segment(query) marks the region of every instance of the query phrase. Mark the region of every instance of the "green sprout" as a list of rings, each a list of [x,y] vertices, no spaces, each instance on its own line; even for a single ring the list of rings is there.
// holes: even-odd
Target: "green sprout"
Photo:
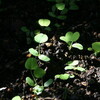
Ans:
[[[38,51],[33,48],[31,48],[28,50],[30,54],[34,55],[32,56],[36,56],[41,60],[46,62],[50,61],[50,58],[45,55],[40,53],[40,44],[46,42],[48,40],[48,36],[46,34],[40,33],[41,34],[37,34],[34,38],[34,40],[38,43],[39,43],[38,47]]]
[[[74,32],[68,32],[64,35],[66,36],[61,36],[60,39],[61,40],[67,43],[68,45],[68,49],[71,50],[72,48],[76,48],[80,50],[83,50],[83,46],[79,43],[73,43],[75,42],[79,39],[80,35],[80,34],[81,33],[77,32],[72,33]]]
[[[100,53],[100,42],[94,42],[93,44],[92,42],[92,47],[89,47],[88,49],[89,51],[93,51],[96,56]]]
[[[79,61],[77,60],[73,60],[75,61],[71,61],[67,62],[66,66],[67,65],[65,68],[65,70],[74,70],[75,71],[76,70],[82,72],[87,71],[85,69],[79,66],[78,67]],[[55,75],[55,79],[68,80],[70,78],[74,78],[76,76],[73,74],[63,73],[65,74],[59,74]]]

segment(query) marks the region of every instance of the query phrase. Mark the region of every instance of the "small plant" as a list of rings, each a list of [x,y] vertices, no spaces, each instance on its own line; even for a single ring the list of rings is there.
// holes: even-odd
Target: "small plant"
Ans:
[[[76,48],[80,50],[83,50],[83,46],[79,43],[73,43],[75,42],[79,39],[80,35],[80,34],[81,33],[77,32],[72,33],[74,32],[68,32],[64,35],[66,36],[61,36],[60,39],[61,40],[67,43],[68,45],[68,49],[71,50],[72,48]]]
[[[48,11],[48,15],[56,19],[61,20],[66,20],[67,18],[68,11],[73,10],[78,10],[79,8],[76,3],[76,2],[80,0],[46,0],[50,2],[55,2],[55,4],[53,5],[51,9],[52,9],[49,13]],[[61,24],[60,24],[56,22],[54,25],[55,26],[58,28],[61,27]]]
[[[75,61],[70,61],[66,63],[67,67],[66,65],[65,70],[73,70],[76,71],[74,70],[82,72],[87,71],[85,69],[79,66],[78,67],[79,61],[77,60],[73,60]],[[59,79],[58,78],[62,80],[66,80],[70,78],[74,78],[76,74],[75,73],[71,74],[65,73],[66,74],[61,74],[55,75],[55,79]],[[75,75],[74,76],[74,74],[75,74]]]
[[[94,42],[93,44],[92,42],[92,47],[89,47],[88,49],[89,51],[93,51],[96,56],[98,55],[99,52],[100,54],[100,42]]]
[[[39,18],[38,23],[41,27],[42,28],[45,30],[50,31],[51,31],[51,28],[49,26],[51,22],[49,19],[40,19]]]
[[[38,57],[40,60],[45,61],[45,62],[50,61],[50,58],[45,55],[40,53],[40,47],[41,49],[40,44],[46,42],[48,40],[48,36],[46,34],[40,33],[41,34],[37,34],[34,38],[34,39],[38,44],[39,42],[38,49],[38,50],[33,49],[35,48],[30,48],[29,51],[29,53],[33,55],[34,56]]]
[[[29,70],[30,70],[32,77],[33,78],[29,77],[26,77],[26,82],[29,86],[33,87],[33,91],[32,91],[35,95],[35,99],[37,100],[38,96],[39,95],[43,92],[44,88],[45,88],[52,84],[53,80],[51,79],[50,79],[44,83],[43,82],[42,80],[41,84],[38,84],[38,80],[43,78],[45,76],[46,72],[47,71],[43,69],[38,66],[38,60],[37,59],[33,57],[29,57],[26,61],[25,64],[25,68]],[[37,57],[38,57],[38,59],[43,61],[46,62],[50,61],[50,58],[45,55],[41,54],[40,51],[40,47],[41,49],[40,44],[46,42],[48,40],[48,36],[46,34],[40,33],[41,34],[37,34],[34,38],[35,42],[39,43],[38,48],[38,50],[36,50],[33,48],[31,48],[28,50],[31,55]],[[20,97],[19,96],[15,96],[12,100],[20,100]]]

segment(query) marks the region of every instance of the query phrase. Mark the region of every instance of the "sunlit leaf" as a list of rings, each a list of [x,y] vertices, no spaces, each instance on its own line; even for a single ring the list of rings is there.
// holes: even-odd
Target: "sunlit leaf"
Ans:
[[[31,86],[34,86],[35,85],[33,80],[29,77],[26,77],[26,83]]]
[[[88,49],[88,51],[92,51],[93,50],[90,46]]]
[[[49,86],[53,83],[53,79],[50,79],[44,83],[44,87],[48,87]]]
[[[13,100],[21,100],[21,97],[20,96],[16,96],[11,99]]]
[[[37,60],[35,58],[31,57],[32,58],[28,58],[25,63],[25,68],[28,69],[33,70],[37,68],[38,67]]]
[[[92,44],[92,48],[93,48],[95,52],[100,52],[100,42],[95,42],[93,43]]]
[[[63,3],[57,3],[56,6],[58,10],[63,10],[65,8],[65,4]]]
[[[65,80],[66,80],[70,78],[70,74],[57,74],[59,75],[55,75],[55,79],[60,78],[58,79]]]
[[[85,71],[85,68],[80,67],[77,67],[74,69],[82,72]]]
[[[39,59],[46,62],[50,61],[50,58],[47,56],[42,54],[38,56]]]
[[[67,66],[66,65],[65,70],[69,70],[74,69],[74,66]]]
[[[48,40],[48,36],[46,34],[40,33],[41,34],[37,34],[34,38],[34,40],[38,43],[43,43],[47,41]]]
[[[74,42],[78,40],[80,36],[80,33],[79,32],[75,32],[72,37],[72,41]]]
[[[68,65],[73,66],[78,65],[79,61],[80,60],[76,60],[72,61],[68,61],[67,64]]]
[[[29,53],[35,56],[38,56],[39,54],[35,49],[31,48],[29,49]]]
[[[38,22],[40,26],[49,26],[50,24],[50,20],[48,19],[39,19]]]
[[[70,78],[70,74],[61,74],[59,78],[63,80],[66,80]]]
[[[75,43],[71,46],[78,49],[80,50],[83,50],[83,46],[79,43]]]

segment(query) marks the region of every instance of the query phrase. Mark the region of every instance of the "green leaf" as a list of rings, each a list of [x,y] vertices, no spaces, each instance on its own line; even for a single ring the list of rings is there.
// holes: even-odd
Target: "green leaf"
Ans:
[[[34,33],[35,35],[40,34],[40,30],[34,30]]]
[[[49,27],[45,27],[44,30],[50,31],[53,30]]]
[[[79,8],[75,3],[71,3],[69,9],[72,10],[78,10]]]
[[[57,23],[54,24],[58,29],[61,25]]]
[[[71,46],[78,49],[80,50],[83,50],[83,46],[79,43],[75,43]]]
[[[37,60],[35,58],[31,57],[32,58],[28,58],[25,63],[25,67],[26,69],[33,70],[37,68],[38,67]]]
[[[79,61],[80,60],[76,60],[72,61],[68,61],[67,64],[67,65],[74,66],[78,65]]]
[[[47,72],[43,70],[43,69],[38,67],[38,68],[34,70],[34,76],[37,78],[42,78],[46,73]]]
[[[68,17],[64,15],[61,15],[56,17],[61,20],[64,20]]]
[[[11,99],[13,100],[21,100],[21,97],[20,96],[16,96]]]
[[[60,75],[55,75],[55,79],[60,78],[58,79],[65,80],[66,80],[70,78],[70,74],[58,74]]]
[[[92,51],[93,50],[90,46],[88,49],[88,51]]]
[[[72,41],[73,32],[68,32],[65,34],[66,42],[69,43],[67,42]]]
[[[70,75],[70,78],[74,78],[76,76],[74,75]]]
[[[46,34],[40,33],[41,34],[37,34],[34,38],[34,40],[38,43],[43,43],[47,41],[48,40],[48,36]]]
[[[46,27],[50,25],[50,20],[48,19],[39,19],[38,22],[40,26],[45,26]]]
[[[61,74],[59,78],[63,80],[66,80],[70,78],[70,74]]]
[[[100,52],[100,42],[95,42],[93,43],[92,44],[92,48],[93,48],[95,52]]]
[[[68,11],[67,7],[66,9],[65,7],[61,12],[62,15],[66,14]]]
[[[55,75],[55,79],[59,78],[61,76],[59,75]]]
[[[44,83],[44,87],[48,87],[49,86],[53,83],[53,79],[50,79]]]
[[[85,69],[81,67],[77,67],[74,69],[82,72],[86,70]]]
[[[21,31],[26,32],[30,32],[30,31],[26,26],[22,26],[24,27],[21,27]]]
[[[28,83],[28,85],[33,86],[35,85],[33,80],[29,77],[26,77],[26,83]]]
[[[56,17],[56,16],[53,12],[49,12],[48,15],[52,17]]]
[[[65,36],[61,36],[60,39],[61,40],[65,42],[66,42],[66,37]]]
[[[50,61],[50,58],[47,56],[42,54],[38,56],[39,59],[46,62]]]
[[[72,37],[72,41],[74,42],[78,40],[80,36],[80,33],[79,32],[75,32]]]
[[[31,48],[29,49],[29,53],[33,55],[34,56],[38,56],[39,54],[35,49]]]
[[[33,89],[34,94],[38,95],[42,93],[44,89],[44,87],[39,85],[36,85]]]
[[[74,69],[74,66],[67,66],[66,65],[65,70],[69,70]]]
[[[53,5],[52,8],[52,9],[53,14],[56,10],[56,5]]]
[[[57,3],[56,6],[58,10],[63,10],[65,8],[65,4],[63,3]]]

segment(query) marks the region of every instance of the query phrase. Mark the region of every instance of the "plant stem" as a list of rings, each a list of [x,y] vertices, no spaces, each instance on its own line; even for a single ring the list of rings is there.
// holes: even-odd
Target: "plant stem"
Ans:
[[[31,73],[33,79],[35,83],[36,85],[37,83],[35,77],[33,75],[32,70]]]
[[[41,47],[39,43],[38,48],[38,52],[40,56],[40,47]]]

